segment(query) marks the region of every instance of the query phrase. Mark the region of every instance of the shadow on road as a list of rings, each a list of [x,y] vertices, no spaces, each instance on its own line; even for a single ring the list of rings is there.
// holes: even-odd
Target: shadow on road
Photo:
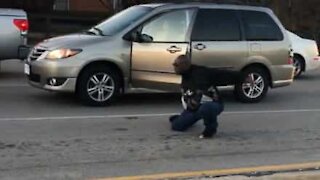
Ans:
[[[25,75],[18,72],[0,72],[0,80],[7,80],[5,81],[11,80],[15,80],[15,79],[19,80],[23,78],[25,78],[26,79],[26,83],[27,83],[27,77],[25,77]]]
[[[301,81],[299,82],[304,81],[318,81],[320,78],[320,77],[319,73],[314,74],[316,73],[309,74],[311,73],[305,73],[307,74],[303,74],[299,77],[294,80],[297,81]]]
[[[126,94],[118,98],[119,99],[110,105],[113,106],[120,106],[124,105],[128,106],[133,105],[157,105],[176,104],[180,104],[181,95],[178,93],[152,93],[146,92],[148,93],[138,93]],[[46,103],[50,102],[50,104],[58,105],[71,106],[84,106],[78,101],[76,96],[72,93],[53,93],[47,92],[43,91],[45,92],[33,94],[33,98],[35,98],[41,102]],[[234,97],[233,93],[229,91],[225,91],[221,93],[225,102],[237,102]]]

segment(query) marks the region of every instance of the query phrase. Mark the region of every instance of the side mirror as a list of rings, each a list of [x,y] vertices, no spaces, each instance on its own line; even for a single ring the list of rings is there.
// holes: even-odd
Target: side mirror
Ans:
[[[136,31],[129,33],[124,36],[123,38],[128,41],[143,43],[149,43],[153,41],[153,38],[150,36],[146,34],[142,34],[138,32],[134,32]]]
[[[153,37],[150,36],[146,34],[139,34],[138,37],[139,42],[144,43],[148,43],[153,42]]]
[[[135,34],[137,34],[135,32],[131,32],[127,34],[123,37],[123,39],[128,41],[135,42],[137,38]]]

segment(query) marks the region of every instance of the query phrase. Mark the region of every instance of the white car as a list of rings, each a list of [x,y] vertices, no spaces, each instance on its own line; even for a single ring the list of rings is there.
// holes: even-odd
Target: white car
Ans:
[[[288,30],[289,37],[292,43],[292,47],[294,55],[294,65],[296,69],[295,72],[295,77],[299,77],[302,73],[307,71],[319,69],[320,67],[320,60],[318,47],[316,41],[302,38],[295,34],[289,31]]]

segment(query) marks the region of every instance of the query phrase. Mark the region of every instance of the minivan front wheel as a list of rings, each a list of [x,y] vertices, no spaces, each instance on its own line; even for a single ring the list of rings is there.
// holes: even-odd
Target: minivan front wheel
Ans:
[[[79,77],[77,88],[77,94],[82,103],[93,106],[103,106],[108,104],[114,100],[119,94],[120,90],[120,78],[117,73],[116,73],[107,67],[103,66],[101,67],[91,67],[85,70]]]
[[[302,74],[304,66],[304,61],[301,57],[297,56],[294,56],[293,60],[294,62],[295,71],[294,76],[296,78],[300,77],[301,73]]]
[[[264,69],[253,67],[255,68],[249,68],[244,71],[239,81],[239,82],[236,83],[235,88],[235,94],[238,100],[242,102],[249,103],[254,103],[259,102],[264,98],[267,93],[269,86],[268,78],[267,74]]]

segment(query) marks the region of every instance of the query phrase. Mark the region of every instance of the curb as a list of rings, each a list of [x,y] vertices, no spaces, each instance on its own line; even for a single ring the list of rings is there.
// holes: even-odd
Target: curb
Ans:
[[[211,177],[232,176],[237,175],[249,175],[266,174],[280,172],[290,172],[306,170],[316,170],[320,168],[320,162],[312,162],[308,163],[287,164],[281,165],[273,165],[253,167],[236,168],[230,169],[222,169],[202,171],[171,173],[157,174],[151,175],[133,176],[119,177],[97,178],[94,180],[155,180],[168,179],[187,178],[191,178],[202,177],[206,176]]]

